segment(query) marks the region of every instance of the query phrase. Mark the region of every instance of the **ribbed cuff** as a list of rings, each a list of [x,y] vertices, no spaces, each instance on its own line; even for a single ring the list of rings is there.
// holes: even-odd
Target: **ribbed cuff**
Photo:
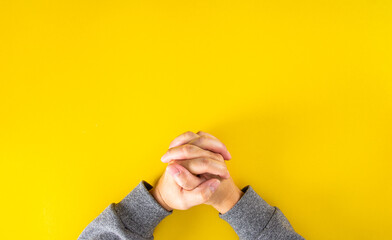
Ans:
[[[229,223],[235,231],[241,240],[253,240],[257,238],[268,223],[274,213],[275,208],[271,206],[267,203],[253,190],[251,186],[247,186],[241,190],[245,193],[241,198],[229,211],[224,214],[219,214],[219,217]]]
[[[161,206],[149,192],[152,187],[150,184],[144,181],[141,181],[121,202],[115,205],[115,208],[126,228],[130,229],[133,232],[145,238],[151,238],[153,234],[155,228],[164,218],[172,213],[172,211],[168,211]]]

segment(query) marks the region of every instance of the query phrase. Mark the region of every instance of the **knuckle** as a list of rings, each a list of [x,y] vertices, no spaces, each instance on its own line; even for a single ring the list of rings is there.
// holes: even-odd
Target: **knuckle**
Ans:
[[[219,174],[221,178],[225,178],[226,179],[230,177],[229,171],[226,169],[221,169],[220,174]]]
[[[184,138],[192,137],[194,133],[190,131],[187,131],[182,134]]]
[[[218,141],[221,148],[225,150],[227,150],[227,148],[225,144],[219,141]]]
[[[188,144],[184,144],[186,145],[183,145],[182,149],[185,155],[187,155],[191,153],[194,149],[192,145]]]
[[[201,136],[199,137],[200,141],[205,141],[209,139],[209,137],[207,136]]]
[[[207,168],[208,168],[208,167],[210,163],[210,159],[206,157],[202,157],[201,159],[200,157],[200,163],[202,167]]]
[[[209,141],[208,136],[202,136],[198,137],[196,140],[195,138],[195,142],[197,142],[198,144],[205,143],[203,144],[208,144],[208,139]]]
[[[202,142],[202,138],[203,137],[199,136],[194,138],[189,142],[192,144],[199,144],[200,142],[201,140]]]
[[[213,153],[217,160],[224,161],[224,159],[222,155],[217,153]]]

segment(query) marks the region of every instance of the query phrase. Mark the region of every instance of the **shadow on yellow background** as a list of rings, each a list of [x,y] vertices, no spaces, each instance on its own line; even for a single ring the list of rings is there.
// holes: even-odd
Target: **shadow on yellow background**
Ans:
[[[227,165],[239,188],[250,184],[267,202],[280,208],[297,231],[307,239],[391,239],[392,198],[391,159],[392,127],[392,1],[369,1],[174,1],[5,1],[0,4],[0,167],[2,218],[1,239],[75,239],[87,225],[112,202],[118,202],[143,179],[151,183],[157,180],[166,166],[159,161],[172,139],[183,132],[203,130],[214,134],[228,146],[233,158]],[[233,230],[208,206],[199,206],[187,211],[177,211],[162,222],[155,231],[156,239],[238,239]]]

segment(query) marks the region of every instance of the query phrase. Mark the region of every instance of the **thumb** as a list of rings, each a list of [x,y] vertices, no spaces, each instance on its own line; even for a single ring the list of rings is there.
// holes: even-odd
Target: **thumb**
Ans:
[[[204,182],[194,189],[190,191],[184,190],[183,192],[185,201],[186,201],[188,206],[192,207],[197,205],[202,204],[209,200],[209,199],[215,191],[216,191],[220,184],[220,180],[214,178],[208,180]]]

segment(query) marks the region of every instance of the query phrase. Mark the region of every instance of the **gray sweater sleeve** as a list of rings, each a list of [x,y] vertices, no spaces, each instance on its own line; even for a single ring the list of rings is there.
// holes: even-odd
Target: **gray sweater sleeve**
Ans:
[[[80,240],[140,240],[153,239],[153,232],[155,228],[164,218],[172,213],[164,209],[153,197],[148,191],[153,187],[144,180],[123,199],[123,200],[117,204],[111,204],[95,219],[87,226],[78,238]]]
[[[282,212],[277,208],[271,206],[267,203],[253,190],[251,186],[248,186],[242,189],[244,194],[234,207],[224,214],[219,214],[220,218],[221,218],[229,223],[235,231],[241,240],[286,240],[291,239],[289,240],[305,239],[298,235],[294,230]]]
[[[140,240],[153,239],[153,232],[155,228],[164,218],[172,213],[164,209],[153,197],[148,191],[153,187],[143,180],[120,203],[110,205],[95,219],[87,226],[78,238],[80,240]],[[234,207],[224,214],[219,214],[219,216],[230,224],[238,235],[241,240],[256,240],[272,239],[277,240],[296,239],[304,239],[294,231],[290,224],[278,208],[272,207],[265,202],[249,185],[242,190],[244,194]]]

